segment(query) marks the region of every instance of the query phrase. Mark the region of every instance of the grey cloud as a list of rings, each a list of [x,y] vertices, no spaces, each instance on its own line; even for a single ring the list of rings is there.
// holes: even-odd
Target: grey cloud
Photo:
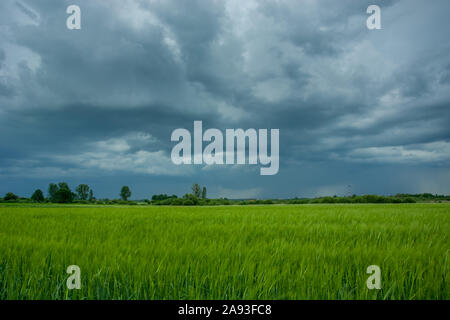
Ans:
[[[80,176],[102,189],[105,195],[115,196],[111,186],[128,179],[136,185],[159,193],[154,183],[174,192],[181,192],[194,181],[210,184],[212,195],[230,194],[237,180],[242,191],[257,192],[261,197],[279,196],[314,195],[335,190],[350,183],[358,185],[359,192],[385,192],[385,185],[380,176],[391,182],[390,192],[413,191],[411,185],[450,192],[450,184],[426,182],[449,173],[445,155],[450,138],[449,41],[446,32],[450,27],[446,13],[450,7],[447,1],[437,1],[431,6],[425,1],[381,1],[383,30],[370,31],[365,28],[366,8],[372,1],[196,1],[72,1],[82,8],[82,30],[70,32],[65,26],[67,2],[7,0],[0,5],[0,174],[7,183],[0,191],[5,193],[10,185],[28,192],[33,180],[43,184],[46,175],[77,182]],[[280,172],[276,177],[261,178],[252,167],[228,167],[213,169],[194,165],[186,176],[164,164],[171,150],[170,133],[177,128],[192,129],[193,120],[202,120],[206,128],[280,128]],[[103,159],[93,148],[128,137],[132,132],[148,133],[153,139],[144,144],[129,143],[129,149],[109,150]],[[154,161],[156,170],[146,170],[141,161]],[[121,162],[124,170],[113,166]]]

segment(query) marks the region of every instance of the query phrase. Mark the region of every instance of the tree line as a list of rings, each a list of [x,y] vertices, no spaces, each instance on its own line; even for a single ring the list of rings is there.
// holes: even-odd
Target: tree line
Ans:
[[[0,198],[0,202],[67,203],[92,204],[99,204],[112,205],[116,204],[139,205],[163,205],[186,206],[219,205],[253,205],[262,204],[266,205],[273,204],[306,204],[329,203],[404,203],[427,202],[445,202],[450,201],[450,196],[440,195],[428,193],[418,194],[399,194],[392,196],[366,195],[353,195],[349,197],[340,197],[336,196],[330,197],[281,199],[233,199],[221,198],[211,199],[207,198],[207,188],[196,183],[192,185],[191,192],[187,193],[180,198],[176,195],[158,194],[153,195],[151,199],[137,200],[129,200],[132,194],[129,186],[123,186],[120,190],[119,195],[120,199],[97,199],[94,195],[93,189],[88,184],[79,184],[73,192],[65,181],[58,183],[50,183],[47,190],[47,197],[44,196],[44,192],[40,189],[35,190],[29,198],[20,197],[11,192],[7,193],[4,198]]]
[[[61,182],[57,184],[50,183],[47,190],[48,197],[44,197],[44,192],[40,189],[36,189],[30,197],[29,200],[37,203],[47,202],[58,203],[87,202],[91,203],[97,200],[94,196],[93,189],[86,184],[81,184],[76,187],[74,193],[66,182]],[[1,197],[0,200],[14,202],[12,201],[27,200],[27,198],[21,198],[13,193],[12,192],[8,192],[3,199]],[[123,201],[128,201],[128,198],[131,197],[131,192],[129,186],[123,186],[120,191],[120,196]]]
[[[129,186],[124,186],[121,188],[119,193],[120,199],[96,199],[94,196],[93,189],[86,184],[81,184],[76,187],[74,193],[66,182],[61,182],[59,183],[50,183],[47,190],[47,197],[44,196],[44,192],[40,189],[36,189],[29,198],[20,197],[11,192],[6,193],[5,197],[0,199],[3,202],[30,202],[42,203],[46,202],[55,203],[83,203],[106,204],[134,204],[137,202],[128,200],[132,194]],[[185,194],[182,199],[191,201],[194,204],[198,204],[199,199],[205,200],[207,192],[206,186],[202,188],[199,184],[195,183],[192,187],[192,193]],[[151,200],[143,200],[144,202],[149,203],[168,200],[171,199],[179,199],[176,195],[169,196],[165,194],[161,194],[157,195],[153,195]],[[189,201],[186,205],[190,205]]]

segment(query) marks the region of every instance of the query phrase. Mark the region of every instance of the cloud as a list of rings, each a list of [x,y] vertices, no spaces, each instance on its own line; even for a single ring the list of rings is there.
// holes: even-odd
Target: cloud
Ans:
[[[340,196],[347,196],[349,190],[348,185],[327,185],[325,186],[321,186],[314,191],[314,197],[335,196],[333,195]]]
[[[152,152],[141,150],[131,153],[119,153],[104,151],[85,152],[77,155],[61,155],[53,156],[54,160],[67,164],[72,164],[83,168],[96,169],[108,171],[116,171],[130,172],[139,174],[162,175],[184,175],[189,174],[189,170],[175,166],[167,155],[162,151]]]
[[[85,146],[79,146],[79,149],[84,150],[73,154],[60,154],[56,153],[46,154],[41,154],[33,159],[13,161],[9,167],[2,168],[0,174],[5,176],[41,178],[46,176],[55,178],[60,177],[69,177],[72,175],[87,175],[93,171],[118,172],[151,175],[175,176],[192,174],[191,170],[174,165],[171,161],[170,157],[162,150],[154,151],[148,151],[143,149],[150,144],[155,143],[156,140],[150,135],[142,132],[135,132],[122,137],[92,142],[87,143]]]
[[[132,146],[141,147],[155,142],[156,140],[150,135],[146,133],[140,132],[132,132],[123,137],[117,138],[113,138],[101,141],[98,141],[90,143],[94,149],[100,152],[124,152],[130,150]]]
[[[262,194],[262,190],[260,188],[242,189],[230,189],[219,187],[216,197],[220,198],[237,199],[250,199],[257,198]]]
[[[365,26],[366,8],[372,1],[257,1],[179,1],[101,0],[75,1],[82,9],[82,30],[67,30],[65,24],[67,3],[63,1],[4,0],[0,2],[0,172],[7,185],[25,189],[27,177],[59,176],[74,180],[81,176],[100,181],[107,175],[122,181],[124,176],[137,183],[141,176],[161,177],[157,184],[167,183],[166,190],[200,180],[232,190],[238,182],[245,189],[261,189],[260,196],[310,194],[329,186],[359,184],[361,190],[381,193],[387,188],[378,176],[402,191],[450,171],[448,159],[450,135],[450,73],[448,1],[438,0],[431,5],[423,0],[382,2],[382,30],[369,31]],[[253,166],[210,168],[199,166],[172,166],[169,156],[172,146],[170,135],[175,128],[191,128],[194,120],[202,120],[206,128],[280,128],[280,173],[275,177],[261,179]],[[438,184],[442,190],[450,190],[450,182]],[[369,182],[364,172],[377,170]],[[361,168],[357,173],[350,173],[356,167]]]
[[[420,163],[441,162],[441,163],[450,161],[450,142],[440,141],[431,143],[406,146],[375,147],[354,149],[348,155],[348,159],[352,161],[374,162],[387,163]]]

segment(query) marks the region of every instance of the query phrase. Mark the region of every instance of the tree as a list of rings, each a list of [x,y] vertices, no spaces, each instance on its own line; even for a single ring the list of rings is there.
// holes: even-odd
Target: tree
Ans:
[[[49,185],[48,191],[49,197],[52,202],[61,203],[66,203],[70,202],[74,199],[75,195],[70,189],[67,183],[65,182],[61,182],[57,185],[51,182]]]
[[[58,187],[55,183],[50,183],[48,189],[48,195],[51,201],[53,202],[55,201],[55,197],[56,193],[57,192],[59,188]]]
[[[89,191],[89,195],[88,199],[89,201],[93,201],[94,200],[93,191],[91,188]]]
[[[88,185],[84,184],[81,184],[77,186],[76,191],[79,199],[82,200],[87,200],[90,192],[90,188]]]
[[[44,196],[42,190],[38,189],[36,190],[35,190],[31,197],[32,200],[36,202],[43,202],[44,200]]]
[[[68,203],[72,202],[74,194],[69,190],[71,189],[64,188],[60,188],[55,194],[54,202],[59,203]]]
[[[58,182],[59,189],[65,189],[70,190],[70,189],[67,183],[65,182],[60,182],[59,184]]]
[[[6,201],[13,200],[17,200],[19,197],[13,193],[11,192],[9,192],[5,195],[4,200]]]
[[[206,187],[203,187],[202,192],[202,199],[206,199],[207,194],[207,190]]]
[[[198,198],[200,198],[201,192],[201,188],[199,184],[195,183],[192,187],[192,191],[194,196]]]
[[[185,194],[183,197],[183,205],[198,205],[199,201],[198,197],[192,194]]]
[[[152,201],[161,201],[169,199],[175,199],[178,197],[175,195],[169,196],[166,194],[159,194],[157,195],[153,195],[152,197]]]
[[[129,187],[127,186],[123,186],[120,193],[121,198],[126,201],[131,195],[131,192]]]

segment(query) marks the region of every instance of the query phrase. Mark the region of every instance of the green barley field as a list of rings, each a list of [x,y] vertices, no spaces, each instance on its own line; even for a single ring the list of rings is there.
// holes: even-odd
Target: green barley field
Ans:
[[[141,206],[117,207],[60,206],[0,206],[0,299],[449,299],[450,204],[395,204],[390,205],[311,205],[188,207],[163,207]],[[366,270],[369,265],[380,265],[382,290],[369,290],[366,285],[367,275]],[[66,283],[68,276],[66,270],[69,265],[78,265],[81,269],[81,290],[67,290]]]

